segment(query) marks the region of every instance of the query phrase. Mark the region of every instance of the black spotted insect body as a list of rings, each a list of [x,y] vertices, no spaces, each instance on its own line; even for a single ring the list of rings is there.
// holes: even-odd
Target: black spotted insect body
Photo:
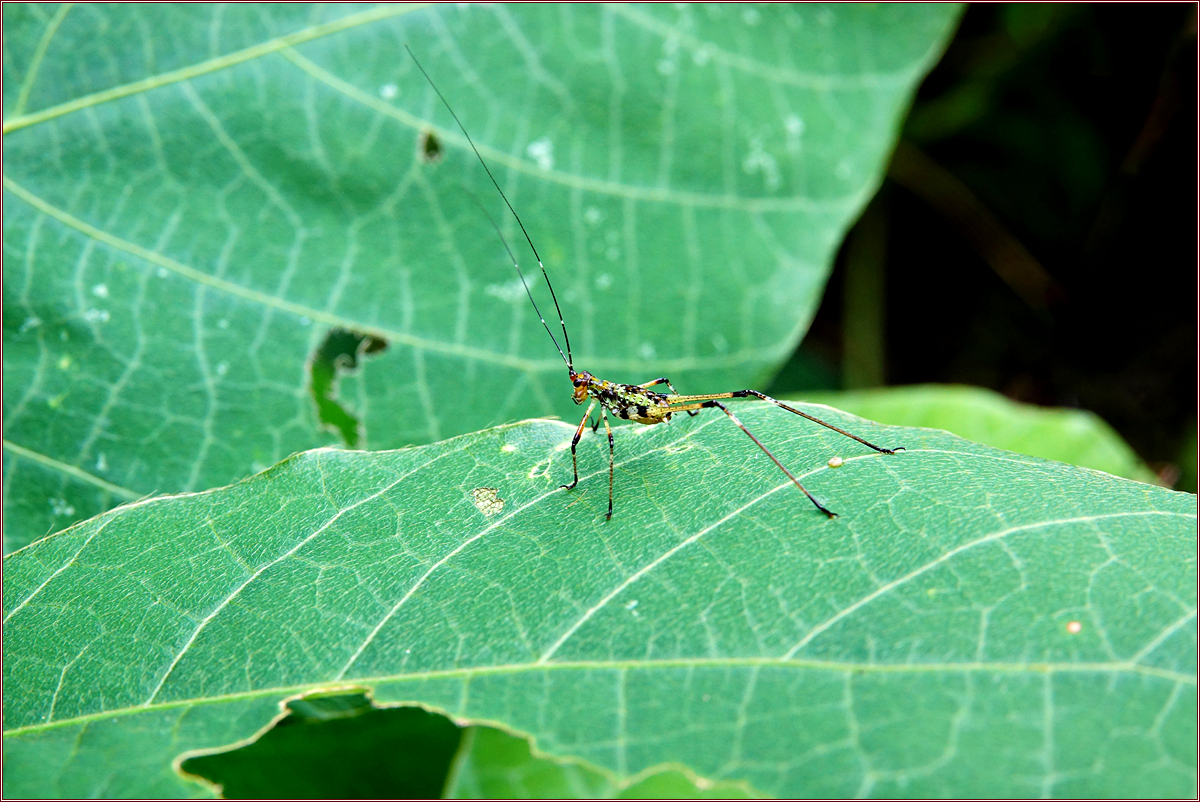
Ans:
[[[820,503],[779,460],[737,417],[721,400],[729,399],[758,398],[835,431],[883,454],[894,454],[904,447],[883,448],[755,390],[750,389],[699,395],[680,395],[666,376],[638,385],[613,383],[575,369],[566,327],[555,293],[539,254],[522,222],[500,187],[470,136],[450,105],[410,49],[405,45],[411,57],[452,116],[515,220],[536,258],[551,295],[564,337],[565,351],[546,322],[517,261],[495,222],[488,217],[503,242],[535,311],[565,363],[573,389],[573,400],[578,406],[591,399],[586,411],[571,441],[573,481],[560,487],[570,490],[578,485],[577,446],[595,408],[600,406],[600,419],[605,425],[609,447],[609,490],[607,520],[612,518],[615,449],[612,431],[608,421],[609,411],[618,418],[646,425],[654,425],[670,420],[675,413],[685,412],[693,416],[703,409],[715,407],[720,410],[753,441],[817,508],[831,519],[837,515]],[[670,393],[659,393],[648,388],[665,384]]]

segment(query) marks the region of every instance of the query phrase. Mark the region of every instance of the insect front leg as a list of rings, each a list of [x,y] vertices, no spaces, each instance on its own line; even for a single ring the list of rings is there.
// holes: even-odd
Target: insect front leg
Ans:
[[[571,483],[560,486],[561,488],[572,489],[578,484],[578,475],[576,449],[588,421],[597,403],[594,399],[587,409],[573,437],[571,444],[571,452],[572,456],[574,477]]]

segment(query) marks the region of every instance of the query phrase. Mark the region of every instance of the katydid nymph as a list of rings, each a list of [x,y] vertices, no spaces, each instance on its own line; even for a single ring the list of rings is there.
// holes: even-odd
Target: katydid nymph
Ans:
[[[492,221],[516,270],[531,304],[566,365],[573,390],[573,400],[578,406],[588,402],[587,410],[575,431],[571,444],[573,481],[560,487],[572,491],[579,482],[576,448],[593,412],[598,405],[609,443],[609,490],[607,520],[612,518],[615,447],[608,416],[610,412],[617,418],[645,425],[653,425],[669,421],[675,413],[685,412],[693,416],[703,409],[717,408],[745,433],[820,511],[831,519],[837,515],[819,502],[761,441],[754,435],[721,400],[757,398],[839,433],[883,454],[894,454],[904,447],[884,448],[758,391],[749,389],[694,395],[680,395],[666,376],[640,384],[620,384],[601,379],[586,371],[575,369],[565,322],[546,269],[527,230],[454,110],[407,45],[412,59],[452,116],[520,229],[535,257],[546,283],[560,323],[563,340],[561,345],[540,311],[518,262],[496,224]],[[670,393],[655,392],[651,388],[665,384]],[[592,428],[598,430],[599,420]]]

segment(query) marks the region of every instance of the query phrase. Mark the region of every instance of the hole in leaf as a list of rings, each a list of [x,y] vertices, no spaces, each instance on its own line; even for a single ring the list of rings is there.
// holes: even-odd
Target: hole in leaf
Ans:
[[[337,400],[338,380],[357,369],[361,358],[383,351],[387,346],[387,340],[371,335],[340,328],[330,330],[313,355],[310,364],[310,386],[320,423],[337,431],[346,445],[351,448],[357,447],[362,433],[360,420]]]
[[[418,150],[421,160],[426,163],[435,163],[440,162],[443,149],[440,141],[432,129],[427,129],[422,131],[419,137]]]
[[[288,702],[288,714],[250,745],[186,759],[181,764],[182,770],[222,787],[222,796],[229,798],[435,798],[441,795],[463,731],[446,717],[415,707],[376,709],[364,694],[340,695],[307,697]]]
[[[528,737],[485,725],[460,727],[445,716],[416,707],[376,708],[365,692],[341,690],[316,693],[287,702],[287,714],[252,743],[182,760],[181,770],[219,786],[224,798],[395,798],[399,797],[510,798],[744,798],[762,796],[743,781],[708,781],[679,766],[655,768],[623,781],[578,758],[555,758],[534,750]]]

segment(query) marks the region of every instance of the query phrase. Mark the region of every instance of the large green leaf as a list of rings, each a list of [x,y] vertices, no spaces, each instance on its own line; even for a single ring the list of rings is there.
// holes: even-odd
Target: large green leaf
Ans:
[[[756,796],[744,783],[729,782],[711,783],[677,767],[662,767],[624,781],[577,760],[562,761],[535,754],[527,740],[491,727],[472,727],[464,733],[464,744],[445,795],[460,798],[657,798],[680,799],[703,798],[746,798]]]
[[[1088,410],[1064,408],[1045,408],[1013,401],[998,393],[979,387],[944,385],[915,385],[833,393],[824,392],[807,394],[806,400],[827,404],[882,423],[942,429],[979,443],[1034,456],[1066,462],[1145,482],[1157,483],[1156,476],[1127,443],[1101,418]]]
[[[643,381],[666,374],[685,392],[751,387],[790,353],[812,317],[840,237],[878,184],[904,110],[920,78],[940,52],[959,13],[957,6],[464,6],[351,8],[343,5],[13,5],[5,6],[4,114],[5,536],[9,548],[147,493],[198,490],[229,483],[303,449],[336,442],[310,392],[310,361],[336,329],[360,332],[391,344],[330,390],[346,414],[321,404],[339,430],[370,449],[429,442],[515,419],[570,411],[564,368],[524,297],[501,242],[463,187],[479,197],[528,266],[532,257],[459,132],[402,48],[409,43],[450,99],[529,228],[556,283],[578,365],[618,381]],[[433,132],[444,158],[433,164],[418,155],[421,132]],[[547,313],[552,307],[539,276],[533,287]]]
[[[884,456],[765,404],[743,404],[741,419],[841,517],[826,520],[723,415],[616,429],[616,516],[605,522],[607,463],[603,437],[588,435],[581,453],[581,484],[572,492],[558,488],[570,476],[569,424],[536,420],[386,454],[310,451],[226,489],[138,502],[46,538],[5,557],[5,790],[8,795],[149,796],[202,793],[171,768],[185,753],[238,743],[272,721],[287,696],[345,685],[368,690],[378,704],[418,704],[445,712],[460,723],[491,722],[530,736],[543,754],[582,759],[620,780],[666,763],[774,795],[1056,796],[1189,796],[1196,782],[1196,497],[1088,470],[979,446],[942,432],[884,427],[820,406],[809,410],[875,442],[909,449]]]

